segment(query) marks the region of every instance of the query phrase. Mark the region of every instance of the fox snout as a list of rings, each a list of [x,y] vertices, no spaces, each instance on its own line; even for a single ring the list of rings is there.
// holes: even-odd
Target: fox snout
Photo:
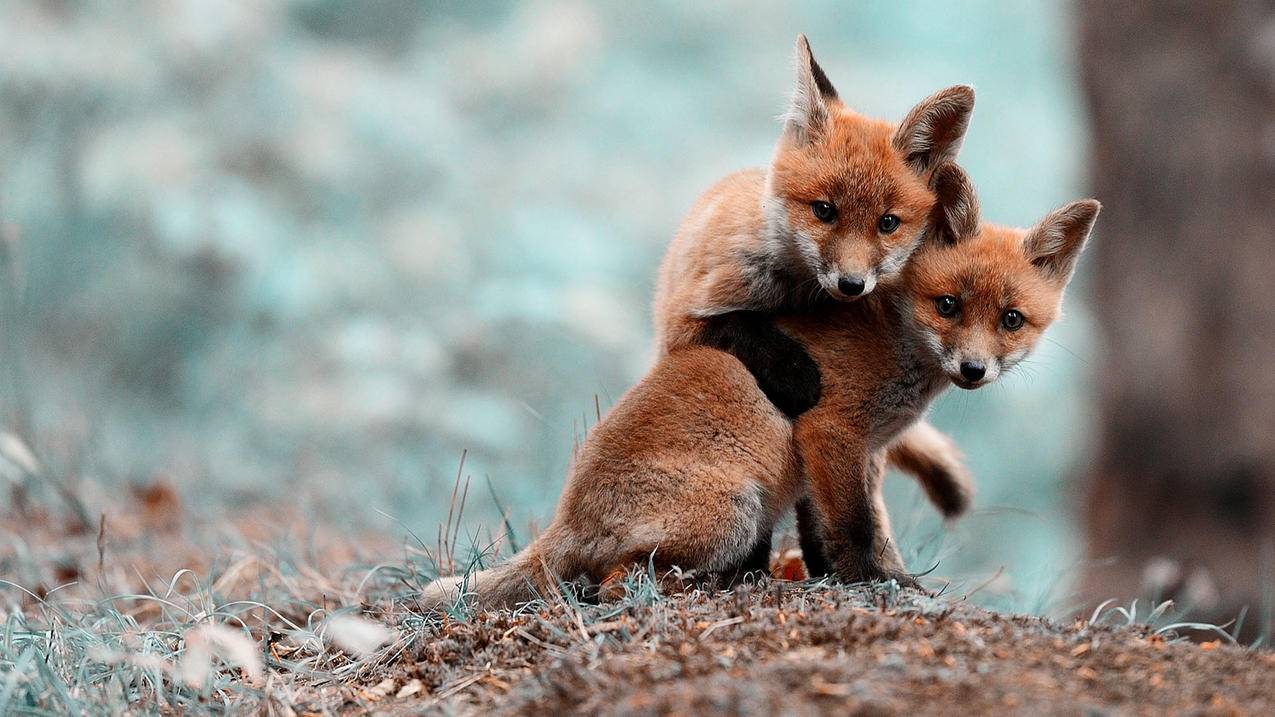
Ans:
[[[865,293],[867,283],[863,277],[856,275],[844,275],[838,279],[838,289],[847,296],[852,297],[857,297]]]
[[[962,377],[971,382],[977,382],[982,380],[986,374],[986,364],[980,361],[974,360],[961,362],[959,369]]]
[[[916,241],[892,249],[867,241],[844,242],[837,257],[825,256],[824,261],[825,265],[819,276],[820,283],[828,294],[841,301],[853,301],[869,294],[883,282],[888,283],[899,275],[916,246]]]
[[[875,289],[877,284],[876,277],[871,273],[838,273],[834,271],[820,276],[820,282],[827,293],[840,301],[853,301],[869,294]]]
[[[948,353],[942,361],[944,370],[955,385],[964,389],[973,390],[993,382],[998,378],[1002,368],[1000,358],[993,356],[985,356],[970,354],[957,350]]]
[[[853,250],[843,248],[839,257],[825,257],[823,269],[819,272],[819,280],[825,291],[835,299],[848,302],[857,300],[869,294],[877,287],[881,273],[871,251],[864,247],[854,247]]]

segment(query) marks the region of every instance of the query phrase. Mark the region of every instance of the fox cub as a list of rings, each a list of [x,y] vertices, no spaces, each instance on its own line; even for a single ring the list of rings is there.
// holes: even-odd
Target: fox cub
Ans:
[[[660,353],[698,343],[733,353],[748,368],[767,397],[788,416],[794,418],[818,402],[821,389],[819,368],[806,353],[762,314],[783,310],[809,310],[823,300],[855,301],[898,278],[939,208],[929,187],[935,168],[956,158],[974,106],[973,89],[959,85],[938,92],[916,105],[898,126],[852,112],[842,101],[801,35],[796,43],[796,83],[770,167],[742,171],[724,178],[701,196],[686,216],[660,267],[655,304],[657,341]],[[953,441],[922,422],[902,436],[890,453],[890,463],[915,476],[945,517],[960,515],[970,503],[973,483]]]
[[[1099,210],[1096,201],[1074,202],[1050,214],[1028,231],[978,225],[974,193],[955,164],[939,175],[935,195],[951,197],[948,231],[930,232],[899,278],[856,303],[825,303],[808,312],[780,315],[774,320],[820,363],[825,390],[820,404],[791,421],[764,395],[743,363],[718,350],[693,344],[663,355],[649,373],[619,401],[587,437],[570,472],[552,522],[530,545],[501,565],[462,577],[442,578],[426,588],[423,599],[428,609],[468,594],[483,607],[513,604],[551,591],[558,580],[601,580],[636,563],[728,573],[758,558],[777,518],[801,498],[809,498],[811,530],[835,576],[850,581],[896,577],[909,583],[882,508],[880,478],[885,449],[949,384],[974,389],[995,381],[1027,355],[1056,316],[1065,287]]]
[[[824,295],[848,302],[871,293],[879,283],[896,279],[920,241],[935,200],[926,187],[934,169],[957,155],[974,107],[973,88],[958,85],[938,92],[915,106],[898,126],[855,113],[843,104],[832,84],[814,58],[804,34],[797,39],[797,78],[791,102],[770,168],[744,170],[724,178],[701,196],[686,216],[660,267],[655,308],[661,353],[680,345],[698,343],[707,318],[741,310],[770,311],[806,308]]]

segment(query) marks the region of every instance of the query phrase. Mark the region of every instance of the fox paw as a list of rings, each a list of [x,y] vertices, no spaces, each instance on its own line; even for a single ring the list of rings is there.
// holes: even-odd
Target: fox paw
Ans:
[[[921,585],[914,576],[909,573],[902,571],[879,568],[874,571],[863,578],[862,581],[876,583],[887,583],[891,581],[895,582],[901,587],[906,588],[923,589]]]
[[[909,588],[919,590],[923,592],[928,592],[914,576],[908,573],[900,571],[884,571],[884,575],[876,580],[883,582],[887,582],[891,580],[895,582],[902,588]]]
[[[850,570],[838,570],[838,577],[850,583],[885,583],[893,581],[903,588],[910,588],[927,592],[914,575],[901,570],[886,568],[872,563],[864,565],[856,565]]]

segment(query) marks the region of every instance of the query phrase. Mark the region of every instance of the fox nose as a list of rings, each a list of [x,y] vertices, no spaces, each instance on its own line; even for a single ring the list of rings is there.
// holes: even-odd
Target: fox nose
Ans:
[[[960,372],[962,377],[971,382],[976,382],[982,379],[986,373],[986,368],[984,364],[978,361],[965,361],[960,364]]]
[[[838,282],[838,288],[842,294],[851,297],[859,296],[864,290],[866,286],[866,282],[862,277],[856,276],[842,276]]]

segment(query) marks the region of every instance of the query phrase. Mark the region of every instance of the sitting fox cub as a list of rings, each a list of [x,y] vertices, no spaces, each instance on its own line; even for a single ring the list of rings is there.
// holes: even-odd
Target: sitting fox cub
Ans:
[[[810,498],[813,530],[834,575],[846,581],[899,577],[908,582],[882,507],[880,485],[883,451],[950,384],[973,389],[993,382],[1025,358],[1057,315],[1063,292],[1097,215],[1098,203],[1090,200],[1065,205],[1026,231],[977,224],[977,200],[959,168],[947,164],[938,174],[935,192],[951,219],[948,230],[929,232],[898,280],[854,304],[823,304],[806,313],[779,315],[776,322],[820,363],[825,388],[819,404],[793,421],[781,414],[741,362],[719,350],[693,345],[665,354],[590,432],[571,470],[551,525],[528,546],[503,564],[473,574],[440,579],[427,587],[422,598],[428,609],[468,594],[484,607],[512,604],[546,594],[558,581],[585,577],[595,582],[635,564],[729,572],[758,559],[777,518],[800,498]]]
[[[729,351],[750,369],[764,393],[791,418],[817,404],[820,390],[819,369],[799,346],[758,313],[785,310],[809,310],[827,296],[851,302],[898,278],[938,207],[927,186],[937,166],[956,158],[975,102],[972,88],[957,86],[938,92],[915,106],[898,126],[848,110],[812,54],[804,34],[796,44],[796,84],[770,168],[733,173],[709,189],[688,212],[661,265],[655,302],[657,341],[660,353],[697,343]],[[947,437],[923,422],[903,434],[888,456],[894,465],[916,476],[935,505],[949,518],[963,513],[970,501],[973,485],[955,446]]]

